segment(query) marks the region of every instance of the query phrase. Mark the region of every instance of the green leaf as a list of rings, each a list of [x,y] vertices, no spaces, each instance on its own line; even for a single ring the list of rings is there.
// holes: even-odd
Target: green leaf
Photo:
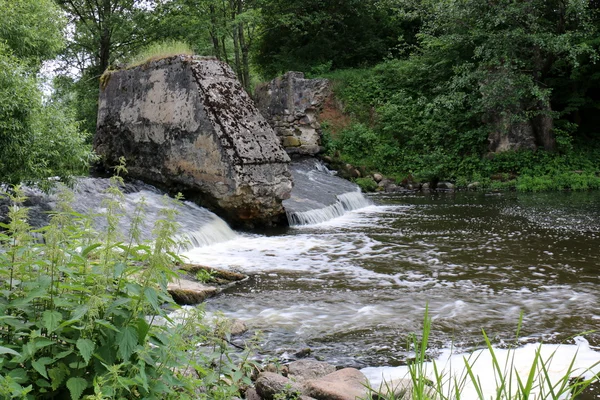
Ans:
[[[143,318],[139,318],[137,322],[137,326],[138,338],[139,343],[144,343],[146,337],[150,328],[150,326],[147,321]]]
[[[34,344],[35,350],[38,350],[45,347],[52,345],[54,345],[56,342],[52,340],[41,337],[35,339]]]
[[[128,326],[120,331],[117,335],[118,349],[118,353],[121,359],[125,361],[129,359],[134,349],[138,343],[138,336],[137,329],[131,326]]]
[[[79,400],[84,391],[87,387],[87,382],[84,378],[78,377],[73,377],[68,380],[66,385],[70,392],[72,400]]]
[[[57,311],[46,310],[42,315],[42,319],[44,327],[49,331],[47,332],[53,332],[59,326],[62,319],[62,314]]]
[[[92,251],[99,247],[103,246],[102,245],[101,243],[97,243],[89,246],[82,250],[81,255],[83,257],[87,257],[88,254]]]
[[[20,356],[20,354],[16,351],[12,349],[6,347],[0,346],[0,355],[3,354],[9,354],[17,356]]]
[[[151,287],[146,287],[144,290],[144,294],[146,299],[150,304],[152,306],[153,310],[157,311],[161,308],[160,307],[158,303],[158,295],[156,289],[155,289]]]
[[[49,378],[47,373],[45,365],[38,360],[34,361],[31,362],[32,366],[39,374],[45,378]]]
[[[26,370],[22,368],[17,368],[19,369],[14,369],[9,372],[8,375],[10,377],[16,382],[20,384],[26,383],[28,379],[27,378],[27,374]]]
[[[38,387],[45,388],[51,388],[51,385],[47,380],[43,379],[37,379],[35,383]]]
[[[97,324],[114,331],[117,332],[118,332],[118,330],[114,325],[109,322],[105,320],[95,320],[94,322]]]
[[[68,371],[65,365],[62,363],[56,367],[48,370],[48,374],[51,380],[52,388],[54,390],[58,389],[61,385],[64,380],[67,376]]]
[[[81,339],[81,338],[77,340],[76,345],[77,348],[80,352],[86,363],[87,364],[88,364],[91,358],[95,348],[95,343],[89,339]]]

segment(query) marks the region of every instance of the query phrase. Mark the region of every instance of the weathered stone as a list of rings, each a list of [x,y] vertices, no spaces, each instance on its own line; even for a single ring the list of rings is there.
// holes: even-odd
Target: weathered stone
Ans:
[[[258,394],[265,400],[272,400],[274,396],[280,393],[292,393],[297,392],[302,393],[303,389],[302,385],[280,375],[269,372],[262,372],[258,377],[255,383],[255,387]]]
[[[229,66],[215,59],[184,56],[177,56],[154,61],[135,68],[109,72],[104,78],[100,94],[97,132],[94,142],[94,150],[103,157],[99,169],[110,170],[122,156],[126,158],[129,177],[136,178],[174,192],[183,192],[186,198],[210,208],[235,225],[273,225],[285,220],[285,212],[280,202],[290,196],[292,184],[288,167],[289,159],[269,124],[258,111]]]
[[[200,303],[207,298],[214,295],[219,292],[218,288],[212,286],[208,286],[201,283],[185,279],[175,279],[166,286],[169,293],[178,304],[187,305],[192,305]]]
[[[438,182],[436,188],[440,190],[454,190],[455,186],[451,182],[447,182],[443,181],[444,182]]]
[[[368,381],[364,374],[358,370],[353,368],[345,368],[325,376],[319,379],[306,381],[304,384],[306,394],[319,400],[354,400],[357,398],[365,398],[368,392],[366,388]]]
[[[257,106],[274,127],[278,136],[281,138],[283,147],[289,154],[313,155],[322,151],[321,142],[321,127],[317,119],[317,115],[331,92],[330,83],[327,79],[305,79],[303,74],[299,72],[289,72],[268,83],[260,85],[255,89],[255,98]],[[285,141],[283,137],[289,133],[275,122],[283,118],[286,120],[294,130],[294,134],[299,142]]]
[[[262,400],[261,396],[257,393],[256,389],[252,388],[250,388],[246,390],[245,395],[245,399],[248,400]]]
[[[373,174],[373,178],[375,182],[379,183],[383,178],[383,175],[378,173],[374,173],[376,174]]]
[[[240,335],[248,331],[248,329],[244,321],[237,319],[235,319],[231,321],[231,323],[230,332],[232,336],[235,336]]]
[[[288,377],[296,381],[303,381],[320,378],[336,371],[336,367],[328,363],[309,359],[305,359],[292,362],[288,365]]]
[[[373,399],[382,399],[397,398],[405,400],[408,400],[412,398],[412,389],[413,387],[411,379],[394,379],[396,380],[386,381],[382,382],[380,386],[373,388],[377,393],[377,394],[372,395]]]
[[[222,285],[226,285],[233,282],[237,282],[242,281],[248,278],[248,276],[237,272],[223,270],[207,266],[196,264],[185,264],[178,266],[179,270],[183,271],[191,276],[195,275],[200,271],[206,271],[214,278],[210,281]]]
[[[430,184],[428,183],[423,183],[421,186],[421,190],[424,191],[429,191],[430,189]]]
[[[379,388],[374,388],[377,393],[372,395],[373,400],[382,400],[394,398],[405,400],[410,400],[415,399],[413,389],[414,387],[411,379],[406,378],[402,379],[397,379],[382,383]],[[424,387],[424,393],[428,399],[433,399],[437,398],[436,390],[432,387]]]
[[[468,183],[467,188],[469,190],[477,190],[479,188],[480,184],[479,182],[473,182],[469,184]]]

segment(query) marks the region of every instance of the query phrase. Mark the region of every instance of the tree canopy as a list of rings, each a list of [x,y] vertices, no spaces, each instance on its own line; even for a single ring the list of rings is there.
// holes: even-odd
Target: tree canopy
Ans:
[[[0,0],[0,12],[3,16],[3,23],[0,29],[0,182],[13,184],[36,181],[42,184],[48,184],[47,178],[57,176],[64,178],[83,171],[87,165],[90,153],[85,144],[85,138],[67,110],[63,109],[60,104],[44,100],[36,74],[40,68],[42,61],[53,58],[64,47],[63,32],[65,21],[59,9],[52,1],[46,0]]]

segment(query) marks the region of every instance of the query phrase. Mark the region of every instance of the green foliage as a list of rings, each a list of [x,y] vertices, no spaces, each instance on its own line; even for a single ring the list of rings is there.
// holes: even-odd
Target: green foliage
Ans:
[[[57,176],[65,179],[76,174],[84,173],[92,156],[86,142],[87,135],[81,132],[66,108],[55,102],[42,103],[42,96],[36,80],[21,61],[0,45],[0,181],[5,183],[38,182],[43,185],[49,184],[47,178]]]
[[[141,65],[159,59],[171,57],[178,55],[193,55],[194,53],[188,44],[180,41],[168,40],[169,41],[157,42],[146,47],[140,52],[131,58],[126,67],[130,68]]]
[[[0,0],[0,14],[2,18],[2,24],[0,24],[0,43],[4,42],[12,51],[15,56],[23,60],[29,67],[38,68],[42,61],[52,59],[64,46],[64,40],[62,32],[66,25],[66,20],[55,3],[51,0]]]
[[[371,177],[367,177],[365,178],[357,178],[355,179],[355,183],[360,187],[363,192],[375,192],[378,187],[377,182],[375,182]]]
[[[325,2],[321,0],[261,0],[259,4],[262,11],[262,35],[260,36],[255,60],[264,76],[271,77],[289,70],[318,73],[331,69],[354,67],[366,64],[374,64],[395,51],[401,37],[406,37],[409,41],[414,40],[410,28],[416,24],[413,20],[400,18],[382,0],[348,0],[332,2]]]
[[[210,270],[203,269],[199,269],[196,273],[195,275],[195,279],[200,282],[203,283],[208,283],[214,281],[215,277],[215,272]]]
[[[122,197],[119,178],[114,178],[104,203],[107,229],[97,233],[93,228],[93,218],[75,213],[70,209],[68,192],[62,193],[58,211],[52,215],[50,225],[37,231],[32,230],[27,223],[27,209],[21,206],[23,199],[17,187],[11,196],[10,223],[1,227],[4,231],[0,235],[0,381],[0,398],[92,398],[229,399],[239,395],[238,386],[249,383],[249,373],[254,367],[246,352],[235,357],[228,348],[229,335],[225,329],[214,330],[202,322],[202,312],[198,309],[182,310],[175,305],[166,291],[167,282],[174,276],[175,263],[181,261],[173,251],[178,245],[172,238],[177,228],[172,207],[164,209],[162,219],[154,227],[154,242],[139,242],[139,232],[143,227],[143,218],[134,218],[129,233],[121,234]],[[143,202],[135,215],[143,216]],[[176,313],[169,315],[163,304]]]
[[[493,345],[486,332],[482,330],[485,350],[490,353],[495,385],[495,400],[514,399],[527,399],[531,398],[552,400],[576,398],[588,387],[600,379],[597,374],[587,379],[583,378],[571,379],[575,376],[580,376],[596,367],[599,363],[589,366],[587,371],[576,370],[574,367],[577,356],[577,352],[558,381],[550,381],[550,371],[551,363],[556,354],[556,350],[545,359],[541,353],[541,345],[536,350],[534,358],[525,376],[519,376],[515,363],[515,350],[519,345],[519,336],[524,315],[521,315],[517,326],[515,343],[509,345],[505,363],[501,362]],[[429,337],[432,327],[429,310],[426,305],[423,326],[420,336],[413,334],[408,344],[408,350],[414,352],[415,356],[408,365],[408,377],[412,385],[403,389],[393,386],[393,382],[384,381],[380,388],[367,387],[369,393],[366,400],[422,399],[461,400],[466,385],[470,384],[476,390],[478,400],[485,400],[484,391],[491,388],[483,386],[477,374],[476,365],[479,356],[463,357],[464,369],[461,374],[455,375],[440,368],[435,361],[430,361],[427,354]]]

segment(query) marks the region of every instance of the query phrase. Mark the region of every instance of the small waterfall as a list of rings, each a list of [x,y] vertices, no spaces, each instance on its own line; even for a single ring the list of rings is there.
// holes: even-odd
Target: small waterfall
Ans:
[[[139,204],[143,201],[144,219],[142,233],[142,239],[151,239],[154,226],[157,221],[163,217],[165,209],[174,208],[177,212],[174,218],[179,225],[179,234],[177,238],[183,242],[182,248],[187,249],[204,246],[233,239],[238,235],[225,222],[212,212],[193,203],[186,201],[175,203],[167,196],[155,187],[139,182],[127,182],[121,189],[124,194],[124,201],[122,205],[124,209],[122,232],[127,232],[131,223],[131,218]],[[74,192],[76,196],[73,207],[80,212],[96,214],[103,212],[103,201],[106,197],[105,192],[109,185],[109,180],[97,178],[83,178],[77,182]],[[106,224],[102,217],[96,217],[95,222],[101,230]]]
[[[120,189],[124,196],[120,203],[123,208],[120,229],[122,234],[126,235],[130,228],[133,216],[141,202],[143,202],[143,220],[141,230],[141,239],[146,240],[152,240],[154,227],[159,219],[164,218],[164,213],[167,208],[174,208],[177,212],[174,218],[179,227],[179,234],[176,240],[183,242],[182,248],[187,249],[204,246],[233,239],[238,236],[225,222],[212,212],[193,203],[187,201],[176,203],[162,192],[158,188],[139,182],[126,182]],[[106,220],[102,215],[106,210],[107,190],[110,185],[109,179],[95,178],[79,178],[74,186],[72,206],[75,211],[82,214],[92,216],[97,229],[101,230],[106,228]],[[49,223],[48,212],[56,208],[57,194],[48,195],[33,189],[26,189],[28,200],[24,205],[30,208],[31,223],[35,227],[40,227]],[[0,208],[4,206],[0,203]]]
[[[356,184],[335,176],[333,172],[328,170],[322,163],[314,159],[307,159],[291,163],[290,169],[294,180],[294,187],[291,194],[291,198],[283,202],[287,215],[288,221],[291,226],[317,224],[341,216],[347,212],[371,205],[371,201],[364,197]]]

